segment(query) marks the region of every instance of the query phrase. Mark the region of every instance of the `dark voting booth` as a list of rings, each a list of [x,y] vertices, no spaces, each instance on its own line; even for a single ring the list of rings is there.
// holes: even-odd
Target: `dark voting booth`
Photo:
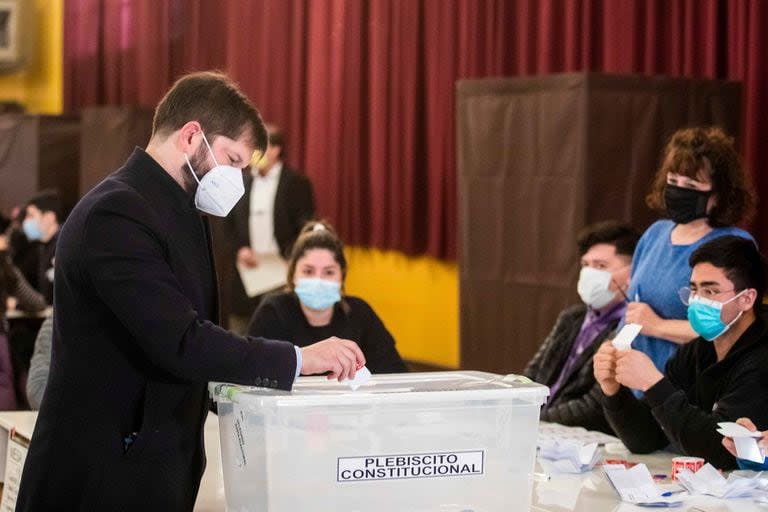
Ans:
[[[79,166],[80,122],[78,116],[59,116],[16,114],[1,114],[0,119],[0,210],[7,216],[14,206],[22,206],[40,190],[48,188],[58,189],[65,212],[73,207],[78,198],[77,179]]]
[[[741,86],[733,82],[585,73],[506,79],[461,80],[456,85],[457,153],[460,241],[459,254],[461,367],[505,373],[520,372],[552,328],[560,310],[579,301],[575,288],[578,272],[575,234],[586,225],[611,218],[629,222],[642,232],[658,216],[643,203],[667,138],[679,128],[696,125],[719,125],[738,140],[741,106]]]

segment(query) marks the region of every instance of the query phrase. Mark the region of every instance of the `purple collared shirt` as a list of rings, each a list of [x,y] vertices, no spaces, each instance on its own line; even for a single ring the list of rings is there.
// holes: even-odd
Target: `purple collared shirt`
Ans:
[[[624,315],[627,305],[625,301],[620,301],[609,309],[601,313],[590,308],[586,314],[579,333],[573,343],[568,357],[557,380],[550,388],[550,400],[563,385],[568,377],[570,377],[573,367],[580,356],[594,341],[597,336],[612,322],[619,321]]]

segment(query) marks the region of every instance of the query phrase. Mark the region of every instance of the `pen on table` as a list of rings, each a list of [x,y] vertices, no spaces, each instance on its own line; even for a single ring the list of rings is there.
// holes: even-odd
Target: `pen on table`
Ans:
[[[534,481],[541,482],[550,480],[550,476],[548,474],[541,472],[535,472],[534,471],[533,476]]]

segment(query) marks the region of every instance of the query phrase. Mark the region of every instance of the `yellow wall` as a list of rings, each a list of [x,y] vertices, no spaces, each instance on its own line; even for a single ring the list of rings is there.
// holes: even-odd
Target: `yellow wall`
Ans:
[[[426,257],[410,258],[398,252],[356,248],[346,248],[345,252],[348,258],[349,272],[346,283],[346,293],[364,298],[372,306],[396,339],[398,349],[403,358],[450,367],[459,367],[458,304],[458,272],[456,263],[448,263]]]
[[[60,114],[63,106],[63,80],[62,76],[63,62],[63,0],[21,0],[33,4],[31,16],[35,21],[36,34],[31,62],[23,71],[8,75],[0,75],[0,100],[15,100],[25,105],[29,113]]]

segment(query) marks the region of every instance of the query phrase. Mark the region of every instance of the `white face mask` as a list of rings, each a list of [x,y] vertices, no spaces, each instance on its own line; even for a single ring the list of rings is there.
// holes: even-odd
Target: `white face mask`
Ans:
[[[617,293],[609,289],[612,278],[612,273],[586,266],[581,268],[580,276],[578,281],[577,290],[583,302],[594,309],[599,309],[604,307],[614,300]]]
[[[226,217],[238,201],[244,194],[244,184],[241,169],[232,166],[218,165],[216,159],[204,133],[203,139],[213,159],[215,166],[204,175],[202,179],[198,179],[185,152],[185,158],[188,166],[198,186],[195,196],[195,205],[202,212],[221,217]]]

